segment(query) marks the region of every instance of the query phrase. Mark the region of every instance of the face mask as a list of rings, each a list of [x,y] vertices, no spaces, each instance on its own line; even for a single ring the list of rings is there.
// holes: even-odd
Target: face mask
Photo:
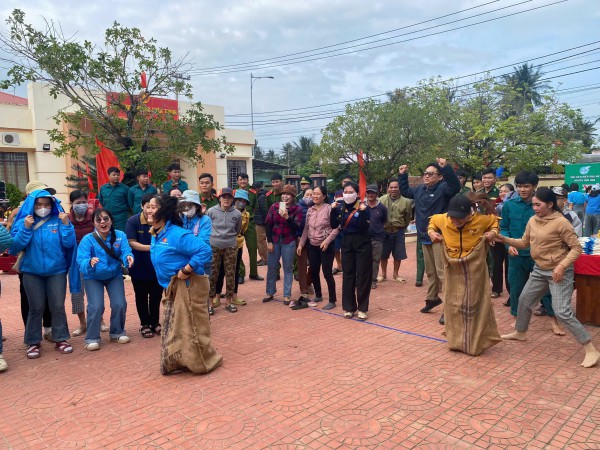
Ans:
[[[246,205],[244,200],[240,201],[236,201],[235,203],[235,207],[239,210],[241,211],[245,210]]]
[[[192,218],[196,213],[197,209],[196,207],[192,207],[185,211],[184,213],[187,218]]]
[[[312,198],[305,198],[305,201],[304,201],[307,206],[312,206],[314,203]]]
[[[50,208],[41,208],[35,210],[35,213],[38,217],[43,218],[50,214],[51,210]]]
[[[348,204],[351,204],[355,202],[357,198],[357,194],[355,193],[344,193],[343,196],[344,202]]]
[[[87,204],[77,204],[73,206],[73,211],[74,209],[75,214],[80,216],[85,214],[87,212],[88,206]]]

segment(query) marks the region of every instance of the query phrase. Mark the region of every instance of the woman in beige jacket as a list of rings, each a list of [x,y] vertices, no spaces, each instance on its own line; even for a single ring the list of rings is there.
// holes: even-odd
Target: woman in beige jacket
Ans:
[[[585,357],[581,365],[586,368],[596,365],[600,359],[600,354],[592,344],[590,336],[574,315],[571,305],[574,273],[573,264],[582,251],[578,238],[571,224],[567,221],[559,210],[554,192],[548,188],[538,188],[531,202],[536,215],[528,221],[523,238],[516,239],[499,236],[498,240],[519,249],[530,247],[532,257],[535,263],[533,270],[520,296],[515,331],[501,337],[504,339],[524,341],[532,313],[532,309],[548,291],[552,294],[552,304],[556,317],[574,336],[585,350]]]

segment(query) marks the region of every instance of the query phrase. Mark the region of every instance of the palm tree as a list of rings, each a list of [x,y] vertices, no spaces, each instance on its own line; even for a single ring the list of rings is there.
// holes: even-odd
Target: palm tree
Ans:
[[[534,69],[534,66],[524,63],[522,66],[513,68],[513,73],[503,75],[503,93],[501,103],[507,107],[507,116],[519,115],[531,111],[542,104],[542,92],[550,86],[542,80],[543,74],[540,68]]]

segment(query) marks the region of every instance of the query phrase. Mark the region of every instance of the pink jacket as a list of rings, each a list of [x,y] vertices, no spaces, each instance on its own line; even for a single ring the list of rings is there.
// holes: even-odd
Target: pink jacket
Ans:
[[[330,223],[331,205],[324,203],[319,210],[314,206],[308,210],[304,229],[300,241],[300,246],[304,247],[307,239],[307,238],[313,246],[320,246],[324,241],[328,245],[332,243],[339,232],[339,229],[332,229]]]

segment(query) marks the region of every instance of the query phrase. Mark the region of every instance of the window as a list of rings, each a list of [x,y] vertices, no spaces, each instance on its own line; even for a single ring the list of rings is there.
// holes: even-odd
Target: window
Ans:
[[[0,152],[0,180],[16,185],[20,191],[24,192],[26,186],[29,181],[28,172],[28,157],[27,153],[11,152]]]
[[[238,187],[237,183],[238,173],[246,173],[246,160],[233,160],[227,159],[228,181],[228,187],[235,189]]]

